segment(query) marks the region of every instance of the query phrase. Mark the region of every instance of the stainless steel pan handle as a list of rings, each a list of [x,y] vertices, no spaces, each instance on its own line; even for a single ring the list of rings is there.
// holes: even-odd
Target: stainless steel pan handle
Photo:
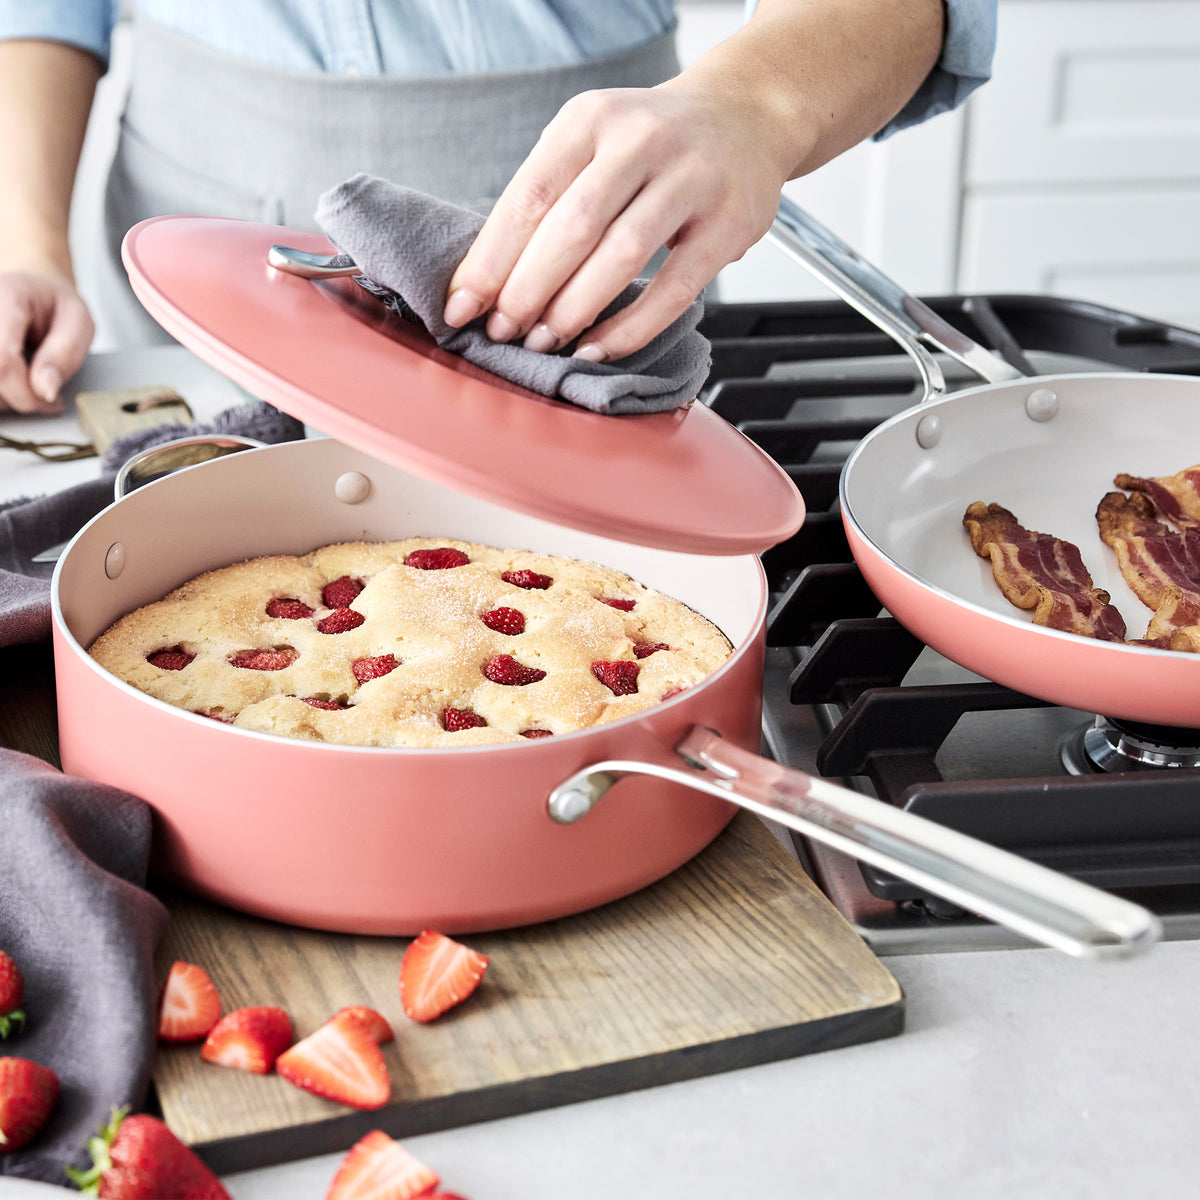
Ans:
[[[785,251],[894,340],[914,359],[924,385],[923,402],[942,394],[946,386],[941,367],[927,347],[931,346],[955,358],[987,382],[999,382],[1023,378],[1023,373],[943,320],[932,309],[908,292],[787,197],[783,196],[769,236]]]
[[[1159,919],[1146,909],[976,839],[838,785],[780,765],[728,743],[713,731],[694,725],[674,749],[691,771],[636,761],[603,761],[576,773],[557,787],[549,799],[550,816],[565,824],[580,819],[625,774],[639,773],[667,779],[723,798],[899,876],[1035,940],[1080,957],[1118,957],[1146,949],[1162,936]]]

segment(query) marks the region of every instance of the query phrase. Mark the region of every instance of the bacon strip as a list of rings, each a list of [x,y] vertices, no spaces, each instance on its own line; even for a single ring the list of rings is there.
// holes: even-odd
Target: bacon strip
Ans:
[[[1200,465],[1186,468],[1173,476],[1152,478],[1137,477],[1126,474],[1116,475],[1114,485],[1119,488],[1144,494],[1151,500],[1159,513],[1181,530],[1200,526]]]
[[[1024,528],[1010,511],[997,504],[973,502],[962,519],[976,554],[991,561],[993,576],[1007,599],[1018,608],[1033,611],[1034,624],[1108,641],[1124,641],[1126,624],[1105,590],[1095,588],[1077,547],[1068,541]]]
[[[1193,652],[1200,651],[1200,528],[1186,527],[1176,532],[1158,520],[1155,503],[1148,492],[1137,488],[1129,497],[1121,492],[1109,492],[1101,501],[1096,513],[1101,539],[1114,550],[1123,577],[1140,600],[1154,612],[1142,643]],[[1131,477],[1120,475],[1113,481],[1119,485]]]

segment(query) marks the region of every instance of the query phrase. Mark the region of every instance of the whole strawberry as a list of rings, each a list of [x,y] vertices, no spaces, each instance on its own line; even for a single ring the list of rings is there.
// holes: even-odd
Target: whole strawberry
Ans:
[[[54,1072],[46,1067],[20,1057],[0,1057],[0,1154],[19,1150],[30,1141],[46,1121],[58,1098],[59,1082]]]
[[[123,1109],[114,1111],[112,1121],[89,1140],[88,1146],[94,1164],[87,1172],[67,1168],[67,1173],[85,1194],[107,1200],[233,1200],[206,1165],[157,1118],[141,1114],[128,1116]]]
[[[24,989],[24,982],[21,972],[12,958],[4,951],[0,949],[0,1039],[6,1038],[23,1027],[25,1020],[25,1014],[22,1008]]]

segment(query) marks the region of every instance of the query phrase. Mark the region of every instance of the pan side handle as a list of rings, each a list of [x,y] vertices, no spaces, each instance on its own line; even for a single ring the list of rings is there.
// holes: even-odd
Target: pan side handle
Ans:
[[[1007,926],[1035,940],[1078,957],[1120,957],[1146,949],[1162,936],[1160,920],[1146,909],[1023,858],[903,810],[740,749],[709,730],[694,725],[674,749],[691,771],[637,761],[615,760],[597,763],[568,778],[552,792],[548,805],[551,817],[566,824],[582,818],[622,776],[639,772],[667,779],[727,800],[912,882],[973,912]]]
[[[1022,372],[954,327],[858,253],[789,198],[783,195],[769,236],[792,257],[899,344],[915,362],[924,386],[923,403],[944,393],[947,387],[940,365],[927,347],[931,346],[948,354],[989,383],[1023,378]]]

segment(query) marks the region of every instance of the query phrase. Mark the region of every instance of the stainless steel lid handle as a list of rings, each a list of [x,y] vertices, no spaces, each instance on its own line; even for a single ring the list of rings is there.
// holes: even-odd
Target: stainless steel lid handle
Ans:
[[[785,251],[895,341],[913,358],[923,381],[925,401],[945,392],[945,380],[940,366],[927,347],[931,346],[948,354],[990,383],[1023,378],[1020,371],[946,322],[925,304],[848,246],[844,241],[787,197],[783,196],[769,236]]]
[[[997,921],[1034,940],[1080,957],[1117,957],[1147,949],[1162,936],[1159,918],[1144,908],[961,833],[830,782],[778,764],[729,744],[713,731],[693,726],[675,749],[692,772],[635,761],[605,761],[577,773],[554,790],[548,803],[551,817],[566,824],[580,818],[626,773],[652,774],[718,796],[912,882],[979,915]]]

